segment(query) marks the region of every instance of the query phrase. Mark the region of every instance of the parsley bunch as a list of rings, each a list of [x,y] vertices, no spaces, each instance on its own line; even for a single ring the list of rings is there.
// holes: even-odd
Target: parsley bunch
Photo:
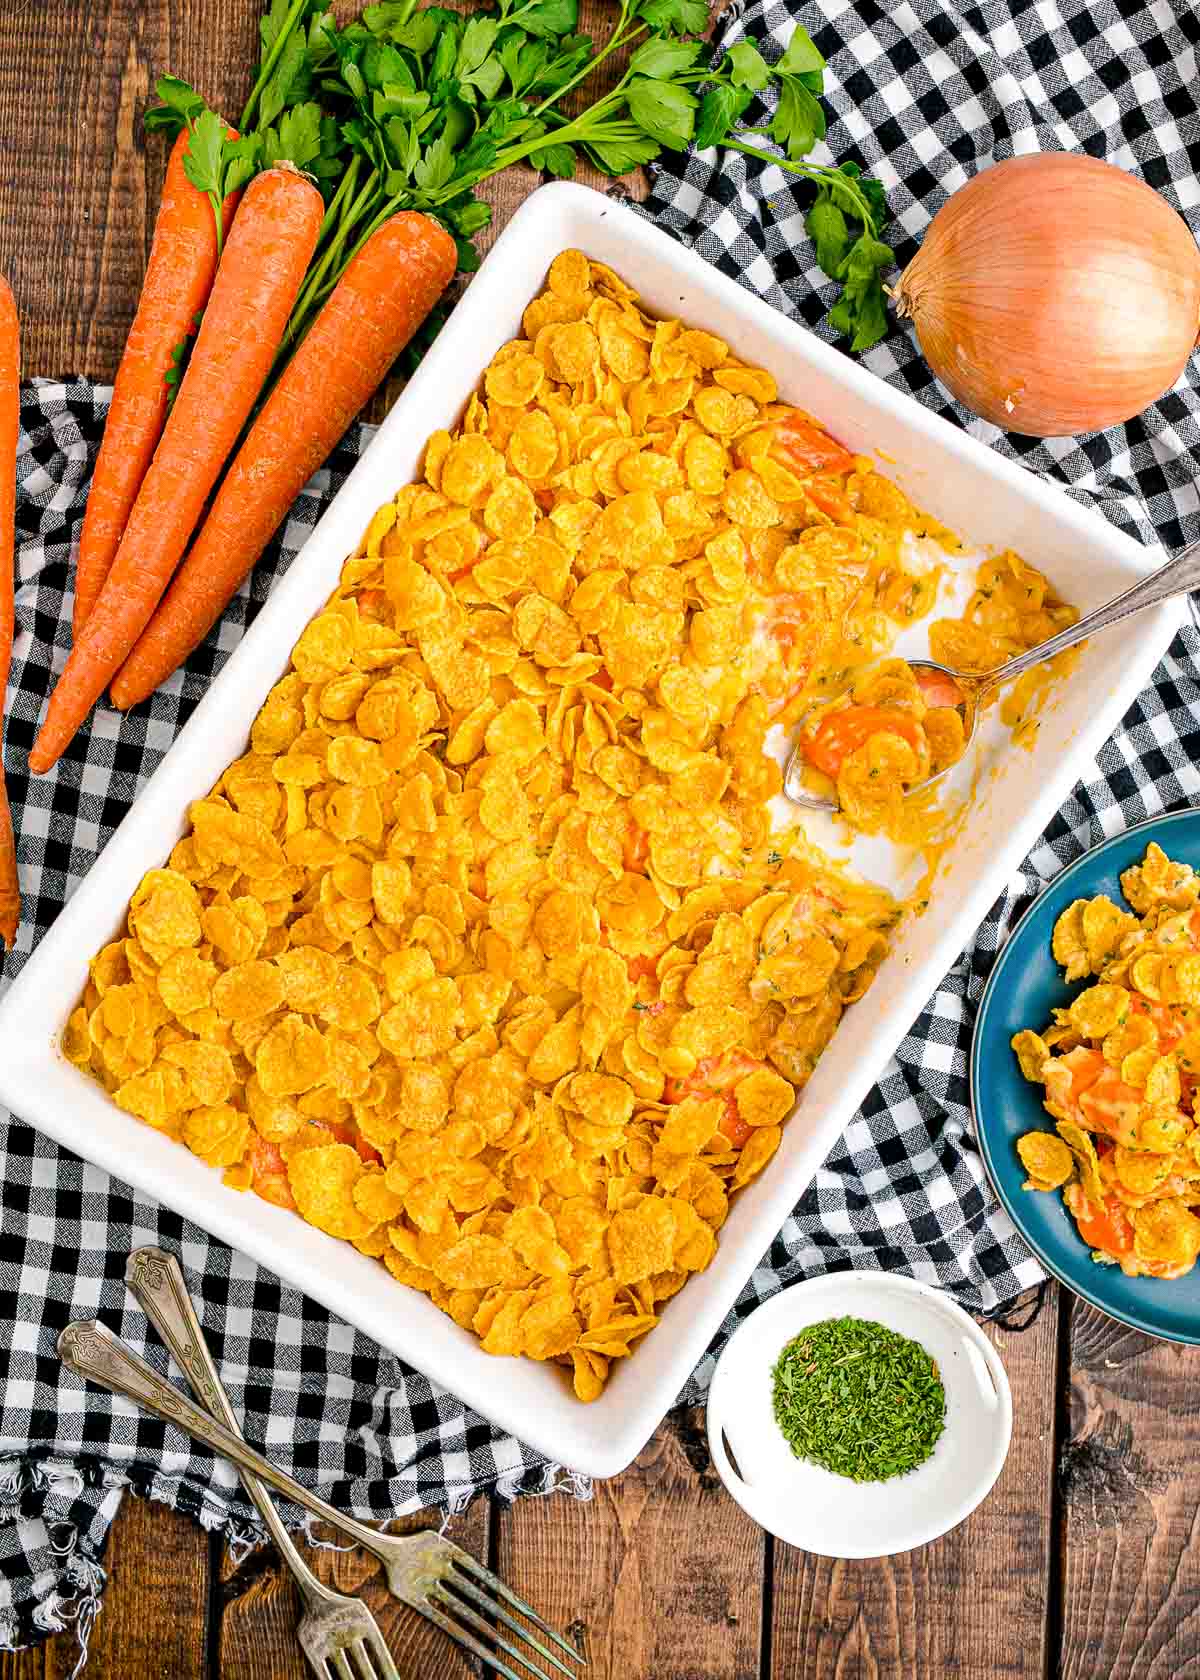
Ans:
[[[563,179],[573,175],[581,157],[607,175],[620,176],[669,150],[722,145],[808,179],[817,190],[806,220],[822,269],[843,286],[829,322],[860,351],[882,337],[887,325],[881,276],[894,259],[880,236],[886,215],[882,186],[850,163],[837,167],[808,161],[827,130],[820,95],[825,62],[805,29],[798,25],[781,59],[770,65],[752,43],[740,40],[713,65],[700,34],[707,25],[707,0],[620,0],[612,28],[601,43],[578,30],[577,0],[497,0],[468,14],[406,0],[382,0],[342,26],[319,0],[274,0],[260,26],[263,58],[236,139],[193,89],[168,76],[158,83],[162,104],[147,115],[149,128],[189,129],[188,178],[212,200],[219,225],[222,199],[260,169],[285,159],[314,176],[328,206],[316,253],[287,330],[283,355],[302,337],[352,257],[378,227],[399,209],[418,209],[440,220],[457,240],[460,270],[470,272],[480,261],[471,241],[490,223],[491,208],[476,196],[482,182],[518,162]],[[615,86],[590,96],[584,84],[617,53],[629,55]],[[742,124],[756,99],[768,108],[774,94],[774,110],[764,124]]]

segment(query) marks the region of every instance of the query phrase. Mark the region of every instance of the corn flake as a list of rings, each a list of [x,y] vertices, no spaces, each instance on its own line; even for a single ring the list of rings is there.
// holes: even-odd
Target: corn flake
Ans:
[[[328,1234],[353,1240],[365,1236],[371,1224],[356,1205],[355,1190],[364,1172],[363,1162],[352,1147],[340,1143],[329,1143],[306,1149],[291,1155],[287,1162],[288,1181],[299,1211],[306,1220]]]
[[[312,1089],[326,1077],[329,1066],[329,1049],[323,1034],[297,1014],[288,1013],[264,1035],[257,1045],[254,1060],[257,1078],[265,1094],[274,1097],[298,1095]]]

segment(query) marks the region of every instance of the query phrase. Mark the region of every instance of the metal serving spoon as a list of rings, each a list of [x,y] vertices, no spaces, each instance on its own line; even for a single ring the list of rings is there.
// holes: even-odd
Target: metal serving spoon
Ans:
[[[963,719],[965,744],[969,744],[976,730],[980,700],[987,694],[1061,652],[1067,650],[1104,629],[1174,597],[1200,589],[1200,542],[1193,544],[1146,577],[1081,617],[1076,623],[992,671],[981,674],[960,673],[928,659],[912,659],[907,662],[918,676],[924,671],[952,680],[963,696],[958,708]],[[783,792],[793,803],[829,813],[838,809],[837,802],[807,789],[801,778],[807,762],[801,742],[804,724],[812,715],[812,709],[800,720],[795,743],[785,771]],[[945,769],[908,788],[907,794],[932,785],[949,772]]]

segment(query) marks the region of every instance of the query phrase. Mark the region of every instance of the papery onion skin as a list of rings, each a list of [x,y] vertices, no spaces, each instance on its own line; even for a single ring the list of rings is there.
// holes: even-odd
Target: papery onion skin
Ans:
[[[1006,160],[983,171],[951,196],[934,217],[920,251],[904,271],[896,289],[898,313],[913,318],[920,346],[933,371],[964,406],[1006,430],[1038,437],[1074,436],[1120,424],[1141,412],[1174,384],[1188,361],[1200,328],[1200,252],[1185,222],[1151,187],[1112,165],[1080,154],[1048,153]]]

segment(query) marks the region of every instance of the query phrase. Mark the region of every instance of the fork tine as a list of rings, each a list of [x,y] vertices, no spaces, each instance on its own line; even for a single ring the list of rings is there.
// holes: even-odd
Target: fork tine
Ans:
[[[522,1616],[531,1622],[578,1664],[587,1667],[587,1659],[582,1655],[495,1574],[482,1565],[469,1553],[452,1542],[443,1542],[460,1568],[509,1604]]]
[[[342,1649],[341,1654],[347,1662],[353,1680],[378,1680],[378,1671],[365,1645],[364,1641],[360,1639]]]
[[[430,1593],[454,1615],[460,1617],[482,1634],[493,1641],[495,1645],[539,1675],[543,1672],[535,1666],[522,1650],[502,1637],[492,1624],[454,1594],[446,1592],[444,1581],[430,1589]],[[499,1617],[542,1656],[552,1663],[559,1672],[574,1680],[570,1670],[552,1653],[518,1624],[502,1612],[496,1611]]]
[[[375,1656],[365,1639],[360,1638],[344,1649],[349,1661],[354,1680],[384,1680],[375,1660]]]
[[[365,1637],[359,1639],[351,1649],[356,1654],[359,1667],[362,1671],[363,1680],[401,1680],[399,1672],[381,1635],[374,1642]]]
[[[527,1676],[519,1675],[471,1633],[443,1613],[430,1598],[425,1597],[411,1606],[449,1636],[455,1642],[479,1658],[503,1680],[528,1680]],[[538,1680],[550,1680],[543,1671],[519,1659]]]
[[[333,1673],[337,1676],[337,1680],[356,1680],[344,1650],[336,1650],[329,1655],[326,1662],[331,1665]]]
[[[452,1572],[442,1578],[442,1585],[452,1587],[455,1594],[462,1594],[517,1634],[570,1680],[576,1680],[575,1674],[546,1646],[499,1604],[466,1580],[465,1576]],[[478,1624],[487,1627],[488,1623]]]

